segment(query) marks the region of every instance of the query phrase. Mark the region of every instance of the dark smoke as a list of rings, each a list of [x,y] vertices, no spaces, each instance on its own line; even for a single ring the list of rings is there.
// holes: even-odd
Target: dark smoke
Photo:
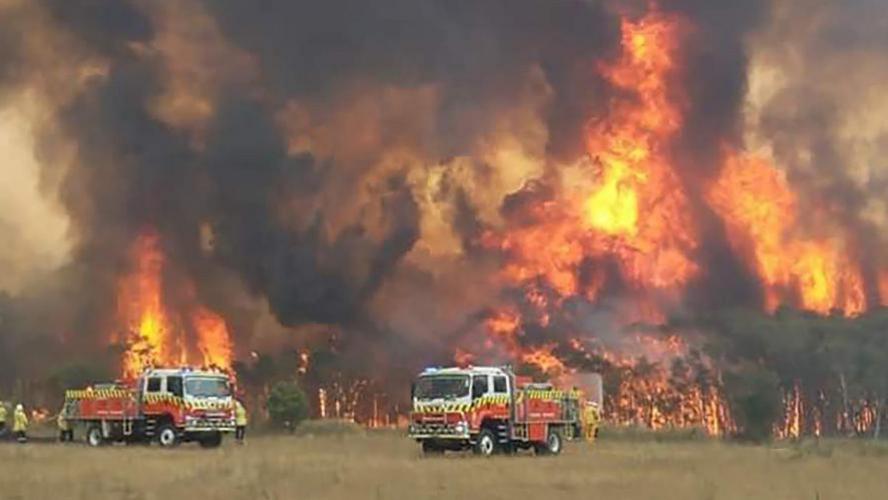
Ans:
[[[170,272],[195,281],[199,298],[233,324],[239,358],[245,359],[255,339],[269,337],[255,304],[266,300],[282,334],[276,347],[293,348],[295,332],[311,327],[336,338],[326,358],[359,376],[392,370],[390,391],[422,363],[446,360],[455,345],[477,336],[491,308],[514,303],[528,318],[524,342],[536,345],[562,341],[579,330],[616,340],[627,287],[617,282],[599,304],[575,297],[558,306],[552,292],[545,322],[518,291],[493,284],[501,256],[479,243],[499,223],[510,227],[533,223],[528,207],[556,197],[555,169],[583,158],[588,120],[605,114],[614,89],[598,75],[598,63],[619,55],[620,15],[640,16],[651,3],[644,1],[443,0],[217,1],[183,1],[175,7],[150,2],[114,0],[35,0],[7,10],[0,22],[0,102],[24,88],[35,88],[50,108],[36,131],[44,177],[59,180],[55,196],[71,220],[72,260],[55,274],[38,280],[20,297],[0,296],[0,345],[3,353],[23,353],[16,362],[0,355],[0,379],[21,378],[37,352],[52,352],[53,360],[105,351],[113,317],[117,278],[128,270],[128,247],[146,229],[160,233]],[[886,75],[878,59],[888,47],[882,2],[858,0],[844,4],[754,1],[662,0],[657,9],[686,18],[681,80],[687,117],[671,150],[705,240],[695,260],[707,271],[672,312],[675,319],[737,335],[707,339],[755,359],[768,350],[735,330],[734,317],[699,317],[698,313],[761,303],[759,286],[726,242],[724,227],[702,200],[701,191],[718,173],[724,145],[741,147],[749,127],[765,138],[808,204],[818,202],[847,229],[870,278],[885,262],[885,200],[887,136],[881,131],[860,144],[845,135],[856,91]],[[804,64],[792,68],[790,82],[766,102],[753,124],[745,108],[755,50],[770,54],[779,66],[799,49]],[[505,168],[486,155],[503,135],[518,140],[543,167],[517,185],[500,180]],[[217,37],[175,39],[174,50],[157,42],[174,30],[177,16],[219,32]],[[855,69],[840,62],[850,51],[864,73],[846,89],[842,77]],[[615,276],[614,262],[583,262],[580,279],[592,279],[594,265]],[[425,240],[452,243],[457,250],[442,257]],[[41,51],[26,42],[28,34],[55,50]],[[430,222],[429,200],[447,207]],[[217,50],[224,55],[201,60],[200,50]],[[866,172],[852,171],[850,159],[867,167]],[[784,33],[793,46],[778,51]]]
[[[382,4],[348,0],[313,3],[273,0],[260,10],[247,2],[233,1],[205,2],[231,40],[258,57],[270,90],[284,96],[306,96],[324,103],[337,99],[342,89],[353,83],[403,86],[440,85],[444,88],[443,106],[435,120],[435,146],[428,154],[444,157],[465,154],[469,144],[488,131],[503,109],[513,106],[528,68],[541,65],[556,93],[548,126],[558,131],[557,140],[577,144],[586,119],[579,115],[601,100],[595,91],[600,87],[594,75],[594,62],[598,56],[616,47],[618,28],[615,17],[607,14],[597,2],[576,1],[545,3],[529,0],[470,1],[391,0]]]
[[[360,2],[297,3],[284,1],[258,9],[246,2],[207,2],[204,6],[233,44],[250,53],[260,65],[262,89],[222,83],[199,149],[187,132],[169,125],[152,112],[152,102],[164,94],[168,70],[161,55],[141,48],[159,36],[149,8],[136,2],[99,1],[69,2],[49,0],[36,4],[50,28],[76,39],[78,50],[107,63],[107,72],[89,79],[82,92],[57,107],[55,124],[41,136],[42,157],[57,164],[60,136],[77,144],[75,161],[63,174],[59,195],[71,219],[74,241],[74,265],[83,270],[83,288],[100,303],[114,304],[115,279],[126,270],[128,245],[146,229],[157,230],[173,269],[197,277],[199,291],[222,310],[235,309],[232,299],[212,288],[232,271],[253,295],[267,298],[277,319],[288,326],[316,322],[349,326],[375,322],[366,306],[419,237],[419,210],[404,169],[383,175],[360,206],[376,215],[331,227],[341,194],[359,193],[374,160],[350,166],[339,159],[290,154],[276,114],[289,98],[330,106],[356,85],[439,86],[441,98],[433,120],[435,137],[426,141],[420,152],[431,165],[446,156],[471,154],[478,137],[493,129],[500,114],[518,99],[526,73],[536,67],[551,77],[554,99],[549,123],[562,143],[578,143],[585,116],[598,99],[595,91],[601,87],[592,70],[595,59],[615,47],[617,20],[596,4],[572,1],[549,6],[534,2],[393,2],[385,8]],[[97,312],[84,326],[84,345],[101,346],[111,311]],[[464,231],[479,232],[469,199],[462,199],[458,216]],[[214,248],[210,256],[201,247],[199,233],[207,222],[212,229]]]
[[[759,44],[769,49],[762,58],[769,64],[784,68],[786,82],[760,106],[762,110],[755,125],[781,164],[786,166],[791,183],[801,189],[808,227],[824,230],[826,218],[834,220],[852,237],[856,253],[872,276],[872,270],[886,265],[885,247],[888,222],[884,201],[888,192],[888,163],[884,160],[888,147],[888,133],[883,126],[872,123],[872,119],[886,110],[883,92],[877,90],[888,74],[883,58],[888,46],[888,29],[884,3],[876,0],[855,0],[839,4],[824,2],[785,2],[776,5],[770,23],[764,28]],[[873,297],[874,283],[867,283]]]

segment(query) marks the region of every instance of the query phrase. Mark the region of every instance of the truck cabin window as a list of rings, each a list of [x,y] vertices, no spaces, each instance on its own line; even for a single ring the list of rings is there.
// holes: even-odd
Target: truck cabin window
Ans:
[[[494,392],[497,393],[503,394],[507,393],[507,382],[505,376],[495,376],[493,384],[494,386]]]
[[[214,397],[221,398],[230,396],[230,387],[227,379],[215,377],[188,377],[185,382],[185,391],[187,395],[194,397]]]
[[[167,392],[178,397],[183,397],[183,386],[182,377],[178,376],[172,376],[167,378]]]
[[[473,377],[472,396],[474,398],[478,398],[486,394],[488,391],[489,386],[488,381],[488,377],[485,375],[477,375]]]
[[[466,376],[425,376],[419,378],[415,384],[414,389],[414,397],[419,400],[442,399],[453,399],[467,396],[469,392],[469,378]]]
[[[162,379],[158,377],[152,377],[148,379],[146,391],[149,392],[161,392],[161,385]]]

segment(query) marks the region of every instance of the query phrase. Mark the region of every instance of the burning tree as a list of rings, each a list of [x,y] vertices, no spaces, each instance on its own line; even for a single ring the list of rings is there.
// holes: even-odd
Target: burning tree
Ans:
[[[883,110],[884,52],[879,2],[803,5],[797,0],[607,2],[515,0],[505,2],[414,0],[381,6],[332,0],[307,8],[299,2],[271,0],[274,8],[256,9],[248,2],[12,1],[0,5],[0,33],[29,34],[4,45],[0,82],[2,134],[13,128],[28,141],[9,140],[11,174],[0,199],[0,228],[8,237],[0,255],[0,324],[2,392],[35,393],[56,365],[100,358],[113,345],[121,377],[153,364],[192,364],[236,371],[243,388],[264,399],[277,381],[299,379],[316,414],[376,422],[396,415],[405,402],[407,378],[427,363],[510,363],[552,379],[591,369],[603,374],[609,388],[605,412],[616,423],[656,427],[699,426],[714,434],[771,432],[778,436],[879,433],[884,417],[883,313],[888,303]],[[47,222],[18,193],[60,209],[64,237],[32,250]],[[834,33],[864,33],[835,44]],[[24,269],[44,270],[26,281]]]

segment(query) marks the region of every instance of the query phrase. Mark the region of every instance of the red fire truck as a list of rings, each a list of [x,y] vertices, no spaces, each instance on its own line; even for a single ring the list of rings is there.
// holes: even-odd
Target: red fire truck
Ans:
[[[408,434],[420,443],[425,454],[439,454],[447,450],[471,449],[477,454],[484,455],[532,448],[537,454],[559,454],[565,441],[583,437],[582,405],[579,391],[561,391],[548,384],[532,383],[529,377],[516,376],[508,367],[469,367],[465,368],[429,368],[419,375],[412,387],[412,409]]]
[[[223,434],[235,431],[235,415],[230,380],[226,374],[181,368],[177,369],[149,369],[135,380],[96,385],[83,390],[70,390],[66,392],[64,411],[68,422],[86,427],[86,443],[95,447],[114,442],[147,443],[155,441],[164,447],[173,447],[182,442],[195,441],[204,447],[218,447],[222,442]]]

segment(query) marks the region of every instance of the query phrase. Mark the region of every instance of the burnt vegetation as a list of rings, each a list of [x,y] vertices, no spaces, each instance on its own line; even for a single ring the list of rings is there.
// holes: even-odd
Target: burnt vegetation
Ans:
[[[867,0],[844,1],[841,7],[795,1],[661,1],[421,0],[297,2],[189,1],[182,2],[15,0],[0,5],[0,109],[24,109],[35,166],[33,197],[54,207],[65,225],[63,258],[13,282],[10,276],[43,258],[24,231],[43,224],[15,205],[0,205],[0,232],[16,244],[0,250],[0,395],[44,408],[57,405],[63,389],[136,372],[146,365],[181,361],[232,370],[258,409],[276,384],[299,382],[312,415],[391,424],[406,410],[408,379],[426,364],[510,363],[539,378],[562,378],[577,370],[603,374],[607,417],[618,424],[704,428],[708,433],[762,440],[772,436],[882,436],[888,392],[888,216],[885,209],[887,133],[876,118],[888,106],[873,88],[887,77],[882,4]]]

